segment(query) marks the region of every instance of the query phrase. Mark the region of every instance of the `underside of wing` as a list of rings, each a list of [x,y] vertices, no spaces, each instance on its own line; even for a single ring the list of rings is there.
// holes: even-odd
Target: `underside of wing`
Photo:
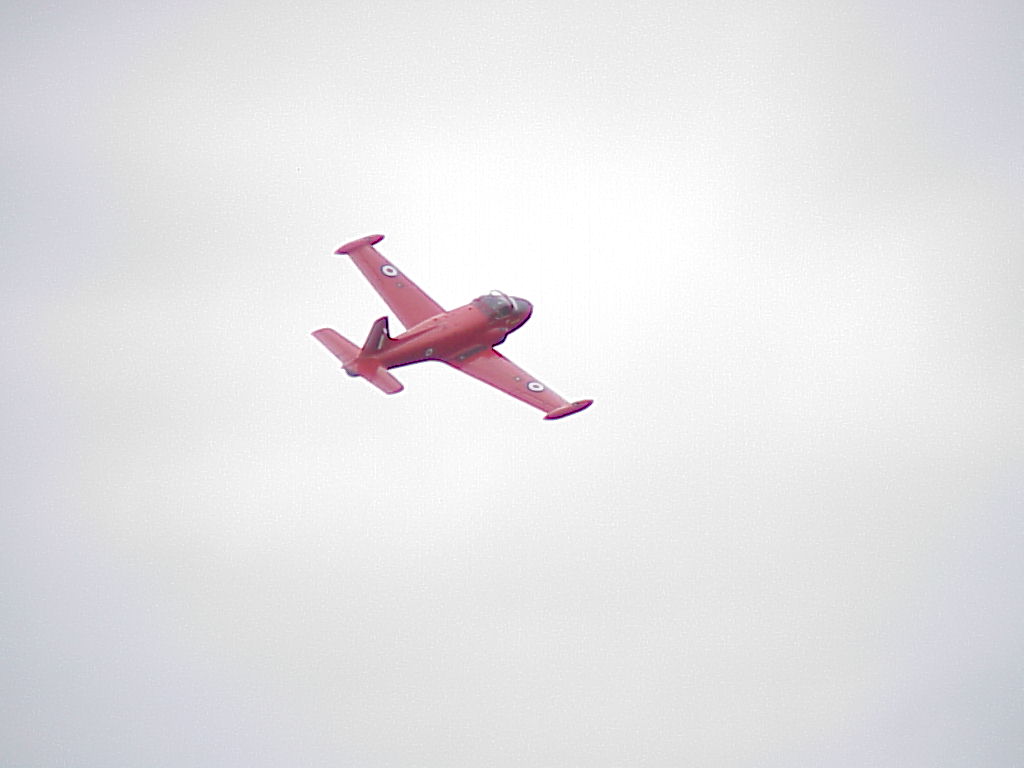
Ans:
[[[432,299],[413,282],[380,254],[373,246],[383,239],[383,235],[371,235],[344,245],[337,249],[336,253],[349,255],[363,274],[392,310],[397,318],[407,329],[431,317],[444,312],[443,308]]]
[[[584,400],[569,402],[492,348],[465,361],[449,360],[448,363],[461,371],[545,412],[545,419],[557,419],[585,409],[594,401]]]

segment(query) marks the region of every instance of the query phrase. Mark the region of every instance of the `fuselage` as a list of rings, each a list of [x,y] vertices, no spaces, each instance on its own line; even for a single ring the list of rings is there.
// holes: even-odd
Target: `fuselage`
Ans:
[[[361,359],[375,361],[387,369],[428,360],[462,361],[483,350],[502,343],[508,334],[522,326],[530,317],[533,308],[530,302],[518,297],[510,297],[498,291],[477,298],[468,304],[424,320],[401,334],[388,340],[379,351],[369,354],[364,349]]]

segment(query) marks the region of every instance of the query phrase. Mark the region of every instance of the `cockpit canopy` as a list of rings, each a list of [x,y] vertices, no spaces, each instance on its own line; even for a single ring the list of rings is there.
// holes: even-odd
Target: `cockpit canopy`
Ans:
[[[518,309],[517,304],[515,299],[499,291],[492,291],[490,294],[479,297],[477,300],[482,306],[485,312],[493,319],[502,319],[507,317]]]

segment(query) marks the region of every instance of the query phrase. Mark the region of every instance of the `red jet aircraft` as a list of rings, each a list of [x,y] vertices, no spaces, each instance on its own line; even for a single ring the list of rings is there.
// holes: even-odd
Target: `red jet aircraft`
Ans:
[[[340,361],[349,376],[362,376],[387,394],[399,393],[404,387],[387,369],[429,360],[440,360],[545,412],[545,419],[558,419],[585,409],[592,404],[592,400],[567,401],[492,348],[503,342],[507,335],[524,324],[532,314],[532,305],[523,299],[495,291],[454,310],[446,311],[372,247],[383,239],[383,235],[370,235],[342,246],[335,253],[348,254],[407,330],[393,339],[389,334],[387,317],[380,318],[373,324],[364,346],[360,348],[329,327],[312,333]]]

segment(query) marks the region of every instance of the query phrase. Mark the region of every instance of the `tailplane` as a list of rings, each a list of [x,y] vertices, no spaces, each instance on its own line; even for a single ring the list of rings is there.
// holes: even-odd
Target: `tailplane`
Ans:
[[[403,385],[374,359],[361,356],[365,352],[371,355],[381,350],[390,339],[388,332],[387,317],[375,321],[363,350],[331,328],[325,328],[315,331],[311,334],[322,344],[341,362],[344,369],[350,376],[361,376],[387,394],[393,394],[403,390]]]
[[[312,335],[332,353],[346,368],[357,359],[361,351],[360,348],[331,328],[324,328],[313,332]]]
[[[405,387],[384,367],[379,365],[375,365],[370,361],[365,361],[364,365],[358,365],[358,374],[367,380],[386,394],[394,394],[400,391]]]

